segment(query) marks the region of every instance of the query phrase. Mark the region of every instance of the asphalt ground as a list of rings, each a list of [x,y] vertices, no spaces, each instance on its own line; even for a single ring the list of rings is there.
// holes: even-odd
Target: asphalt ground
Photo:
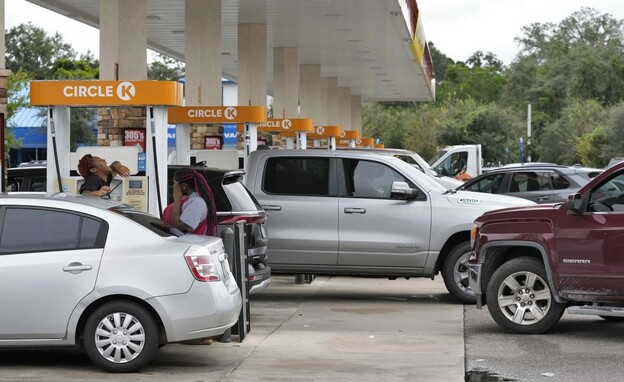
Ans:
[[[242,343],[234,335],[229,343],[214,342],[210,345],[169,344],[160,349],[151,364],[139,374],[106,374],[93,366],[84,353],[49,351],[0,351],[0,381],[318,381],[463,381],[465,372],[464,351],[464,307],[449,295],[441,278],[431,279],[392,280],[371,278],[318,277],[310,284],[295,284],[294,276],[274,275],[269,288],[251,297],[251,330]]]

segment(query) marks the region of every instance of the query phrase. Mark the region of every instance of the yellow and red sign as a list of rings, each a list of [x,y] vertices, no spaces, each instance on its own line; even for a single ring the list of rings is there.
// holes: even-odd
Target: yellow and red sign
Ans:
[[[172,124],[181,123],[204,123],[208,124],[213,123],[217,124],[220,123],[230,124],[239,123],[261,123],[267,121],[266,114],[266,107],[262,106],[186,106],[182,107],[173,107],[168,109],[168,123]]]
[[[182,84],[175,81],[94,81],[32,81],[30,85],[30,102],[32,106],[121,106],[154,105],[178,106],[183,104],[183,89]]]

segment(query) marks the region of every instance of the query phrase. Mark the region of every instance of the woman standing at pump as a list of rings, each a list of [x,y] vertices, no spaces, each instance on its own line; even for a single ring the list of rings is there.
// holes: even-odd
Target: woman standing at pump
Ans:
[[[101,197],[109,194],[112,190],[110,184],[113,178],[118,174],[123,177],[130,177],[130,169],[118,161],[114,161],[109,167],[105,159],[87,154],[81,158],[77,167],[79,173],[85,180],[79,190],[80,194],[85,195]]]
[[[174,173],[173,188],[173,202],[164,209],[162,221],[171,225],[185,233],[214,236],[216,235],[217,223],[216,208],[212,191],[203,175],[192,169],[179,169]]]

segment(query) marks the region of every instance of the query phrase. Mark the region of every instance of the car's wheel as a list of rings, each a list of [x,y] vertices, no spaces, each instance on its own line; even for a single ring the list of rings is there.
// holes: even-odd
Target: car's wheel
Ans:
[[[547,281],[547,277],[542,263],[530,258],[523,257],[510,260],[497,269],[488,283],[486,300],[489,312],[498,325],[509,332],[525,334],[538,334],[550,330],[558,321],[564,312],[565,306],[556,302]]]
[[[134,372],[146,366],[154,356],[159,344],[159,336],[157,325],[153,317],[146,309],[135,303],[123,301],[115,301],[103,305],[95,310],[87,320],[84,333],[84,345],[87,353],[92,362],[104,370],[110,372]]]
[[[476,304],[476,297],[469,284],[468,273],[468,262],[471,248],[469,242],[465,242],[456,246],[449,254],[445,260],[442,270],[442,274],[447,290],[456,298],[465,304]]]

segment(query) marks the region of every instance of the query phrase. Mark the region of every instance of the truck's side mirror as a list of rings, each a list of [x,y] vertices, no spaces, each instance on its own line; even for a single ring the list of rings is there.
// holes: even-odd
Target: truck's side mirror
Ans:
[[[405,182],[397,181],[393,181],[391,188],[391,196],[397,198],[406,199],[410,199],[415,198],[418,194],[418,190],[412,188]]]
[[[584,212],[582,206],[583,206],[581,194],[577,193],[568,196],[568,200],[567,200],[566,204],[568,211],[575,213],[580,213]]]

